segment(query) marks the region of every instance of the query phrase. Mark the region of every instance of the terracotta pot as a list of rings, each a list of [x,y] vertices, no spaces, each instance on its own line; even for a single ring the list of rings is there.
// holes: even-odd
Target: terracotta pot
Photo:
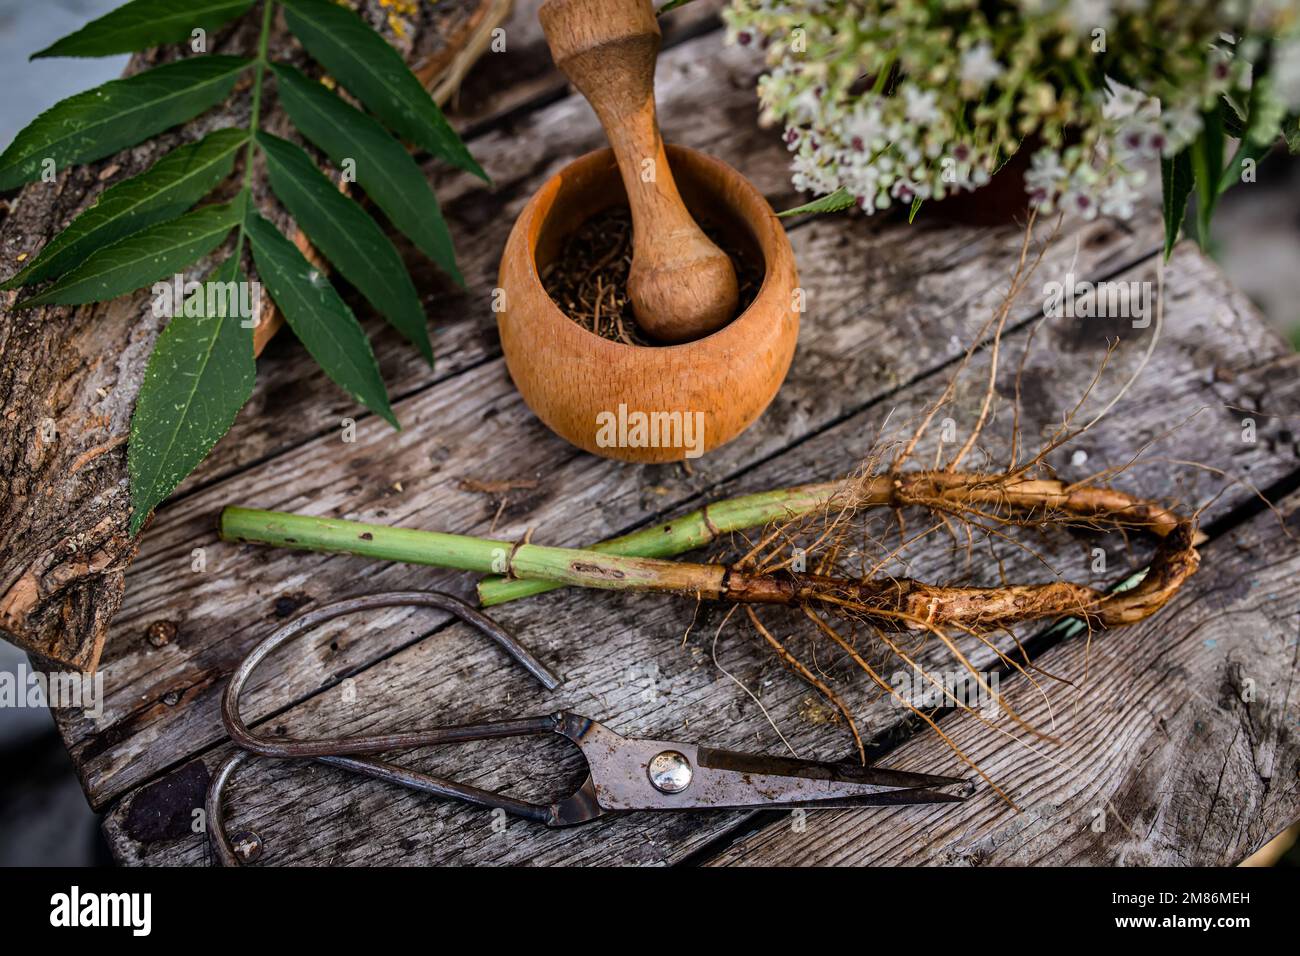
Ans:
[[[507,368],[529,407],[551,429],[576,446],[601,456],[640,462],[666,462],[697,456],[732,439],[757,419],[776,394],[791,363],[798,331],[797,275],[793,254],[783,227],[764,198],[743,176],[721,161],[684,147],[668,146],[666,155],[681,193],[693,215],[711,221],[763,264],[764,276],[756,298],[745,311],[720,330],[701,339],[675,345],[634,346],[602,338],[567,317],[544,290],[540,275],[583,221],[611,207],[626,204],[626,195],[611,149],[602,149],[577,159],[545,183],[524,208],[509,235],[499,271],[505,306],[497,318]]]

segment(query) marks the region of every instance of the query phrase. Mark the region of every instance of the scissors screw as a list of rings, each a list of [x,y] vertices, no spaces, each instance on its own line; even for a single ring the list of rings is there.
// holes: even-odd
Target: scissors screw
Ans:
[[[650,760],[647,770],[649,780],[656,789],[665,793],[678,793],[683,791],[689,786],[693,776],[693,770],[688,759],[678,751],[668,750],[659,753]]]

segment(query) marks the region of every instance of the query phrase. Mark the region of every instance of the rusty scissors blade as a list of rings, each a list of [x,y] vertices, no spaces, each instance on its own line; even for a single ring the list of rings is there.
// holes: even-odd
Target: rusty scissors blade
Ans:
[[[940,787],[968,787],[968,781],[958,778],[857,765],[846,761],[824,762],[743,753],[679,741],[628,738],[591,719],[567,712],[555,715],[556,731],[577,743],[589,765],[589,777],[577,794],[555,805],[552,825],[564,826],[611,813],[652,810],[799,808],[821,808],[922,803],[959,802],[969,794],[940,791]]]

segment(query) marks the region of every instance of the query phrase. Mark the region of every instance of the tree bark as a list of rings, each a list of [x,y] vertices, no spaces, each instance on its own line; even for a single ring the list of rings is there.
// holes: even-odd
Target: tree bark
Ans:
[[[0,476],[0,635],[55,665],[93,672],[98,663],[108,626],[121,601],[125,571],[138,547],[127,531],[130,514],[127,449],[131,413],[153,343],[165,322],[153,316],[148,289],[101,305],[14,310],[19,292],[0,293]],[[226,102],[191,122],[104,160],[59,171],[56,182],[30,184],[0,202],[0,276],[11,276],[108,186],[142,172],[168,151],[218,128],[247,124],[250,104],[249,78],[245,78]],[[444,0],[440,3],[357,0],[352,5],[402,53],[426,85],[444,100],[510,10],[510,0]],[[260,20],[254,11],[213,37],[212,52],[253,55]],[[264,213],[305,248],[306,243],[288,215],[270,197],[263,177],[257,176],[254,194]],[[274,58],[302,63],[304,55],[278,15],[269,50]],[[133,56],[126,72],[132,74],[177,57],[181,51],[170,48]],[[276,109],[272,83],[264,109],[265,128],[292,137],[286,118]],[[230,251],[228,247],[187,270],[187,278],[199,277]],[[257,337],[259,350],[279,323],[269,315]],[[239,169],[221,195],[233,195]]]

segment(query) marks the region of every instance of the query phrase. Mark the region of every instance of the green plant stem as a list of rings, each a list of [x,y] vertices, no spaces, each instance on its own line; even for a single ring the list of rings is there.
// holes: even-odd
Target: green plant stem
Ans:
[[[572,586],[612,590],[669,593],[698,600],[788,606],[821,602],[847,607],[893,627],[990,629],[1030,620],[1085,612],[1090,622],[1108,627],[1136,623],[1163,607],[1199,565],[1195,523],[1157,505],[1108,488],[1069,486],[1055,479],[1026,479],[984,474],[931,471],[858,478],[846,487],[845,508],[920,506],[939,513],[985,515],[984,505],[1001,508],[1012,523],[1035,527],[1045,522],[1061,526],[1110,520],[1117,528],[1144,529],[1162,539],[1155,559],[1136,586],[1110,594],[1065,581],[996,587],[938,586],[903,578],[849,579],[761,566],[753,570],[745,558],[732,566],[605,553],[595,549],[561,548],[234,507],[223,510],[218,527],[222,539],[431,565]],[[753,550],[765,549],[787,529],[778,527]],[[746,512],[755,520],[761,509]]]
[[[791,519],[825,506],[842,486],[838,481],[760,493],[712,503],[703,508],[655,526],[591,545],[588,549],[598,553],[651,558],[670,558],[706,546],[724,534],[763,526],[774,521]],[[562,585],[543,581],[512,579],[494,576],[480,582],[477,589],[481,606],[490,607],[553,590]]]
[[[228,506],[221,514],[218,531],[223,540],[252,542],[311,551],[341,553],[491,574],[507,573],[520,578],[549,582],[558,586],[578,586],[604,589],[666,592],[714,597],[721,593],[726,569],[720,565],[691,564],[609,554],[587,549],[558,548],[435,532],[390,527],[350,521]]]
[[[269,37],[275,4],[273,0],[264,0],[264,4],[257,56],[254,62],[254,73],[249,124],[249,137],[247,146],[242,191],[245,203],[251,201],[251,187],[256,149],[256,134],[260,126],[260,118],[263,82],[268,63]],[[240,262],[245,236],[244,220],[241,218],[235,246],[234,259],[236,263]]]
[[[721,567],[679,564],[665,560],[709,544],[721,535],[794,518],[825,506],[844,485],[837,481],[753,494],[717,502],[664,523],[581,549],[548,547],[483,538],[236,507],[223,509],[218,530],[224,540],[253,542],[282,547],[336,553],[449,568],[493,575],[479,584],[480,603],[486,608],[566,586],[685,592],[708,591],[720,584]]]
[[[268,62],[269,36],[275,3],[271,0],[265,0],[254,75],[249,126],[250,135],[244,181],[245,188],[250,187],[253,171],[252,167],[256,146],[255,135],[259,128],[263,81]]]

